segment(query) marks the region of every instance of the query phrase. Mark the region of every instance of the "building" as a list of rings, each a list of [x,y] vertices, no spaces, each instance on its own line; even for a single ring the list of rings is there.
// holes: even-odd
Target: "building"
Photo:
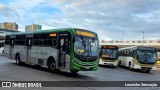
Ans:
[[[4,40],[6,35],[9,34],[20,32],[16,30],[11,30],[1,29],[0,27],[0,41]]]
[[[13,22],[3,22],[5,23],[0,23],[0,27],[1,29],[10,30],[18,31],[18,24],[16,24],[16,22],[11,23]]]
[[[42,30],[42,25],[34,24],[30,25],[25,26],[25,32],[31,32],[37,30]]]

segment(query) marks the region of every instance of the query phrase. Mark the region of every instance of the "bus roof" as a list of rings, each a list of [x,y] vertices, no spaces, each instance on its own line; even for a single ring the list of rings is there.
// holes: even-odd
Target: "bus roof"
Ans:
[[[20,32],[9,34],[6,35],[14,35],[25,34],[29,34],[38,33],[43,33],[52,32],[56,31],[54,32],[67,31],[72,31],[76,29],[77,30],[82,30],[94,33],[94,32],[88,30],[76,28],[60,28],[56,29],[51,29],[43,30],[39,30],[31,32]],[[75,32],[74,31],[74,33],[75,33]]]
[[[158,48],[147,46],[129,46],[131,47],[121,48],[118,50],[130,49],[136,49],[140,47],[153,48],[157,49]]]

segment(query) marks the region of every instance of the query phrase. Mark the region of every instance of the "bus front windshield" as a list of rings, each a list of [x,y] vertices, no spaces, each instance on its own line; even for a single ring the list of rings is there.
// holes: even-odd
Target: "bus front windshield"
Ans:
[[[81,36],[76,36],[75,38],[74,47],[74,51],[77,55],[88,56],[98,56],[98,46],[99,48],[98,44],[98,40],[94,38],[92,38]]]
[[[118,57],[118,48],[117,50],[115,49],[101,49],[101,58],[108,59],[108,58],[113,59],[119,58]]]
[[[156,51],[144,50],[138,50],[137,53],[137,57],[139,62],[144,63],[155,63],[157,60],[157,52]]]

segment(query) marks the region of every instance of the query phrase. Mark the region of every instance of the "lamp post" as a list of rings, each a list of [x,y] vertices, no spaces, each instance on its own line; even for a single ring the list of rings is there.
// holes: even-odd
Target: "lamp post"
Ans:
[[[123,47],[125,47],[124,44],[125,46],[124,37],[124,36],[126,25],[122,26],[124,27],[123,32]]]
[[[144,45],[144,31],[142,29],[143,38],[142,45]]]

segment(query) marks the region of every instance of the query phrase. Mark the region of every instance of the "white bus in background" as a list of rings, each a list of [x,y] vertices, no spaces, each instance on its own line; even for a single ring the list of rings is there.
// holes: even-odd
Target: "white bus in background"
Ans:
[[[133,46],[131,47],[123,48],[119,49],[119,65],[125,66],[129,68],[130,70],[134,69],[138,69],[143,70],[148,73],[149,73],[151,69],[154,70],[156,70],[156,64],[158,56],[157,53],[157,49],[153,47],[139,46]]]
[[[158,52],[158,59],[157,64],[157,68],[160,68],[160,52]]]
[[[0,41],[0,54],[3,55],[4,55],[4,41]]]
[[[113,45],[102,45],[100,48],[99,57],[100,57],[99,61],[99,65],[107,65],[111,66],[116,67],[118,62],[118,47]]]

